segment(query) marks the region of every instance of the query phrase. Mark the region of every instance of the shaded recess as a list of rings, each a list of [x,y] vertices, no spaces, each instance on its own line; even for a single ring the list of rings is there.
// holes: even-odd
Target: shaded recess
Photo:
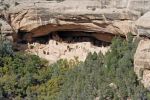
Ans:
[[[90,32],[79,31],[69,30],[61,30],[63,31],[58,31],[52,32],[47,35],[45,35],[37,37],[30,37],[32,41],[28,41],[27,35],[32,33],[22,32],[24,31],[19,31],[18,36],[17,44],[15,50],[24,50],[28,49],[28,43],[32,43],[31,44],[36,42],[42,44],[48,44],[49,40],[55,40],[59,42],[70,43],[88,42],[90,42],[95,46],[101,47],[102,46],[106,46],[110,45],[111,41],[111,39],[115,36],[112,34],[108,33],[104,33],[100,32],[102,33]]]
[[[18,36],[18,38],[17,43],[21,43],[25,44],[29,42],[31,43],[34,42],[38,42],[43,44],[48,42],[51,39],[53,39],[57,41],[68,42],[82,42],[97,41],[102,42],[108,44],[110,43],[112,39],[115,35],[108,33],[104,32],[106,33],[102,32],[86,32],[82,31],[66,30],[61,30],[63,31],[58,31],[52,32],[47,35],[40,36],[34,37],[31,36],[31,37],[28,36],[32,33],[22,32],[24,31],[19,31]],[[32,39],[30,40],[30,42],[28,38]]]

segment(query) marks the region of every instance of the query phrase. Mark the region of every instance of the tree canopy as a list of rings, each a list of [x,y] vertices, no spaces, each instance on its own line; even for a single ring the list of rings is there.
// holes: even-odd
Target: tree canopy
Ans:
[[[81,62],[77,60],[72,60],[68,61],[62,59],[51,65],[50,66],[46,60],[42,59],[35,55],[31,55],[23,52],[14,52],[12,48],[11,44],[4,39],[0,41],[0,83],[0,99],[5,99],[5,98],[9,99],[20,100],[24,99],[29,100],[93,100],[97,98],[100,100],[125,100],[129,99],[134,100],[146,100],[150,99],[150,93],[143,86],[138,80],[134,72],[133,67],[133,56],[136,49],[137,43],[135,39],[134,42],[132,36],[128,36],[128,40],[125,40],[119,37],[113,39],[110,50],[105,56],[101,53],[89,53],[85,61]]]

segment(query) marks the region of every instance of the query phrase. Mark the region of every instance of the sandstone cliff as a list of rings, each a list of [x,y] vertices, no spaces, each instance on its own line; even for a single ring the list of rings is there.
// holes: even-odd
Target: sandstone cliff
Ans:
[[[148,23],[150,21],[148,18],[150,14],[149,12],[150,6],[150,1],[148,0],[4,0],[3,2],[10,5],[9,10],[8,8],[7,12],[10,16],[10,23],[16,31],[23,32],[27,32],[24,36],[25,39],[32,40],[32,37],[36,37],[46,35],[53,32],[60,31],[79,31],[92,33],[93,32],[95,33],[89,35],[95,37],[98,39],[106,41],[110,41],[112,37],[112,35],[120,34],[122,35],[126,35],[126,33],[131,32],[135,35],[139,34],[149,36],[149,30],[150,26],[144,23]]]

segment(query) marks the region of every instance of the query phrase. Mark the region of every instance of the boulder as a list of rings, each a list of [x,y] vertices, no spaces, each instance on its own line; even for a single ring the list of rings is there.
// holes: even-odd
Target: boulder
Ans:
[[[148,39],[144,39],[146,40],[141,40],[138,45],[136,52],[134,56],[134,70],[138,77],[144,85],[146,88],[150,88],[150,40]]]
[[[138,30],[139,35],[146,36],[146,37],[150,37],[150,11],[146,13],[136,21],[136,25]]]
[[[11,26],[10,28],[9,24],[2,20],[0,20],[1,26],[2,24],[1,28],[1,32],[2,34],[6,34],[6,35],[10,33],[12,33]]]

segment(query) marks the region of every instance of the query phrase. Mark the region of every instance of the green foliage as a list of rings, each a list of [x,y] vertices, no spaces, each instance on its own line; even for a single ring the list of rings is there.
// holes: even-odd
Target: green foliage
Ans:
[[[85,61],[86,62],[79,62],[76,58],[75,62],[74,60],[66,61],[68,60],[60,60],[52,65],[48,65],[48,62],[42,59],[37,56],[19,52],[12,55],[10,52],[6,52],[9,46],[7,44],[5,51],[0,51],[1,56],[0,57],[0,98],[5,99],[3,98],[18,100],[23,100],[21,99],[30,100],[93,100],[98,97],[101,100],[125,100],[129,99],[134,100],[146,100],[150,99],[150,94],[137,79],[133,69],[133,56],[136,49],[137,43],[135,39],[133,42],[133,38],[130,34],[127,41],[121,38],[114,38],[111,45],[111,49],[105,56],[101,53],[89,53]]]
[[[127,41],[126,41],[120,38],[116,38],[112,41],[111,50],[111,51],[106,54],[105,61],[105,65],[107,69],[107,77],[109,77],[109,82],[106,84],[110,84],[110,82],[116,85],[117,87],[113,93],[113,97],[108,97],[115,100],[118,99],[118,100],[122,99],[126,99],[131,98],[137,100],[140,92],[143,93],[144,93],[144,89],[143,87],[137,79],[137,78],[134,72],[133,67],[133,59],[135,50],[136,50],[137,43],[136,39],[134,42],[131,36],[129,34],[128,39]],[[106,98],[108,96],[102,96],[106,94],[104,94],[101,96]],[[103,87],[105,87],[104,85]],[[105,88],[104,90],[106,90]]]
[[[137,79],[133,69],[133,56],[136,49],[137,44],[137,40],[133,40],[132,36],[129,33],[127,41],[119,37],[113,39],[111,47],[111,49],[105,56],[100,53],[98,54],[94,53],[92,54],[90,53],[87,57],[86,61],[85,62],[80,64],[76,67],[67,73],[66,74],[66,80],[63,86],[58,99],[61,100],[95,100],[93,99],[98,98],[101,100],[125,100],[129,99],[136,100],[144,100],[149,99],[149,92],[147,92]]]
[[[103,55],[101,53],[97,54],[96,53],[92,54],[90,53],[87,58],[85,62],[83,63],[81,63],[76,67],[67,73],[66,76],[67,77],[63,87],[61,93],[59,97],[60,100],[72,100],[70,99],[77,100],[91,100],[97,96],[98,95],[97,91],[98,87],[98,77],[101,65],[104,63],[103,59]]]
[[[7,56],[12,56],[13,55],[13,51],[11,42],[5,38],[5,37],[1,35],[0,38],[0,57]]]
[[[62,2],[66,0],[46,0],[49,1],[53,1]]]
[[[13,56],[5,56],[1,58],[1,64],[2,66],[0,68],[0,95],[1,97],[10,98],[20,99],[20,100],[24,98],[24,99],[39,100],[45,99],[50,100],[54,100],[60,90],[61,87],[64,82],[64,78],[65,72],[66,72],[73,67],[76,63],[75,61],[71,61],[69,62],[66,60],[61,60],[56,63],[51,65],[52,66],[48,66],[48,62],[44,60],[39,58],[38,56],[26,54],[27,53],[17,53]]]

